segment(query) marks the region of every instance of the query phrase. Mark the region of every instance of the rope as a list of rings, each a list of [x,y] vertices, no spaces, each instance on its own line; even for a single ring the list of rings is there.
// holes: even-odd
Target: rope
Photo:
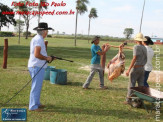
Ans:
[[[47,62],[47,60],[44,64],[35,75],[32,79],[25,84],[18,92],[16,92],[14,96],[12,96],[8,101],[7,99],[7,103],[6,101],[5,103],[1,105],[1,107],[7,104],[8,103],[15,97],[28,85],[37,75],[40,71],[45,65]]]

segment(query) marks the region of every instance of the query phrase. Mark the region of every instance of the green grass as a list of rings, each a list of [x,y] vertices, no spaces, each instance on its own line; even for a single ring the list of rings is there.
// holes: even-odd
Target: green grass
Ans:
[[[90,86],[91,90],[83,90],[82,85],[85,81],[89,73],[88,71],[78,70],[82,66],[89,65],[91,57],[90,50],[91,44],[88,44],[86,40],[77,40],[77,47],[74,47],[74,40],[68,39],[63,39],[47,38],[48,42],[48,54],[53,55],[75,61],[75,63],[71,63],[57,60],[48,65],[55,66],[59,69],[66,69],[68,72],[68,85],[53,85],[48,81],[44,81],[42,91],[41,98],[41,102],[47,106],[44,112],[27,112],[27,118],[29,122],[82,122],[115,122],[119,121],[126,122],[133,120],[134,121],[155,121],[155,112],[149,114],[143,109],[139,109],[128,106],[122,104],[125,99],[127,92],[128,81],[129,79],[125,77],[120,77],[111,83],[107,79],[107,75],[105,75],[105,84],[110,88],[107,90],[99,90],[99,79],[97,73],[95,76]],[[22,38],[20,46],[17,43],[18,38],[9,38],[8,64],[8,68],[4,69],[0,68],[0,105],[6,101],[25,85],[30,79],[29,73],[27,67],[28,60],[29,56],[29,49],[30,39],[26,40]],[[28,109],[29,95],[30,89],[30,85],[29,85],[8,104],[0,108],[24,108]],[[116,55],[119,49],[111,48],[107,54],[107,62]],[[129,50],[125,50],[126,56],[126,67],[128,67],[132,58],[132,51]],[[0,59],[1,65],[3,60],[3,38],[0,38]],[[163,46],[160,46],[161,52],[161,58],[160,60],[162,65],[162,52]],[[109,42],[113,45],[118,45],[121,43],[115,42]],[[155,83],[150,83],[151,87],[155,88]],[[155,65],[155,57],[153,60],[153,65]],[[129,44],[129,46],[133,46],[133,44]],[[149,108],[149,103],[146,103],[148,106]],[[106,42],[101,42],[102,44]],[[163,110],[160,111],[163,112]],[[0,119],[1,122],[1,116]]]

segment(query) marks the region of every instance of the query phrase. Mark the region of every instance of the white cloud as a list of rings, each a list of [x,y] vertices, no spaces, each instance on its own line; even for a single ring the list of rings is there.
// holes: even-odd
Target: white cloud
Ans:
[[[163,0],[153,0],[153,2],[163,2]]]
[[[143,25],[149,28],[152,28],[155,29],[153,28],[157,29],[155,28],[162,29],[163,31],[163,22],[158,20],[156,21],[152,20],[154,21],[146,21],[142,24],[145,24]]]
[[[123,12],[126,11],[131,11],[133,8],[133,6],[129,5],[125,5],[123,6],[112,8],[113,11]]]
[[[162,16],[163,14],[163,9],[158,9],[154,11],[155,14],[159,16]]]
[[[100,19],[99,21],[103,24],[109,25],[107,24],[111,25],[116,24],[121,22],[121,20],[119,19]]]

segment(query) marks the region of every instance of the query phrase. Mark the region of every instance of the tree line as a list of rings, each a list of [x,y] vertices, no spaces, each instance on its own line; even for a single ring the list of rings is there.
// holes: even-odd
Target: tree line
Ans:
[[[21,0],[20,3],[24,3],[25,4],[21,6],[16,6],[13,8],[9,8],[8,6],[1,3],[0,4],[0,31],[3,26],[5,26],[9,27],[10,24],[15,26],[15,29],[18,33],[19,31],[19,37],[20,39],[20,34],[23,30],[23,26],[25,26],[26,34],[25,38],[28,39],[29,25],[29,21],[30,23],[31,19],[35,17],[35,16],[27,14],[25,14],[19,15],[19,19],[17,20],[15,20],[14,15],[3,15],[2,12],[5,11],[18,11],[25,12],[34,10],[38,10],[40,12],[44,10],[49,8],[46,6],[41,6],[41,3],[47,3],[47,0],[40,0],[39,2],[39,6],[35,7],[31,6],[26,6],[25,3],[29,1],[29,0],[25,0]],[[76,46],[77,35],[78,19],[78,15],[81,15],[88,11],[87,6],[88,3],[89,5],[89,0],[76,0],[76,16],[75,27],[74,42],[74,46]],[[90,11],[88,16],[89,20],[88,18],[89,23],[88,28],[88,44],[90,38],[89,38],[91,27],[91,20],[98,17],[97,13],[97,9],[93,7]],[[134,30],[131,28],[125,28],[123,33],[125,36],[125,38],[130,39],[132,34],[133,34]],[[40,13],[38,16],[38,23],[39,23],[41,18]],[[30,1],[30,2],[34,2],[34,0],[30,0]],[[23,20],[20,19],[23,18]]]

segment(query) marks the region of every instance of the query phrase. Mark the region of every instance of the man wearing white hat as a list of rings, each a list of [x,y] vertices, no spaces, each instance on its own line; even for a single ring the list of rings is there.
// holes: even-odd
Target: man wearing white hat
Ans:
[[[144,86],[144,65],[146,64],[147,60],[147,51],[146,49],[142,44],[143,41],[147,41],[146,37],[145,39],[142,33],[138,33],[134,39],[135,40],[137,45],[134,46],[133,51],[133,58],[130,65],[128,71],[127,69],[126,75],[129,76],[130,74],[129,83],[127,97],[125,104],[129,104],[130,103],[129,98],[131,96],[131,92],[130,87],[135,87],[136,81],[138,84],[138,86]]]
[[[51,61],[52,59],[49,55],[48,57],[46,50],[44,42],[44,38],[47,36],[48,30],[52,30],[52,28],[49,28],[47,23],[40,23],[37,25],[39,26],[33,29],[37,31],[37,35],[31,40],[30,45],[30,57],[28,63],[28,67],[32,80],[31,90],[30,95],[29,106],[29,110],[34,111],[42,111],[42,109],[39,109],[44,107],[44,105],[41,105],[40,100],[40,98],[41,90],[44,76],[45,68],[48,66],[43,64],[45,64],[46,61]],[[44,65],[44,66],[41,70],[41,68]]]

